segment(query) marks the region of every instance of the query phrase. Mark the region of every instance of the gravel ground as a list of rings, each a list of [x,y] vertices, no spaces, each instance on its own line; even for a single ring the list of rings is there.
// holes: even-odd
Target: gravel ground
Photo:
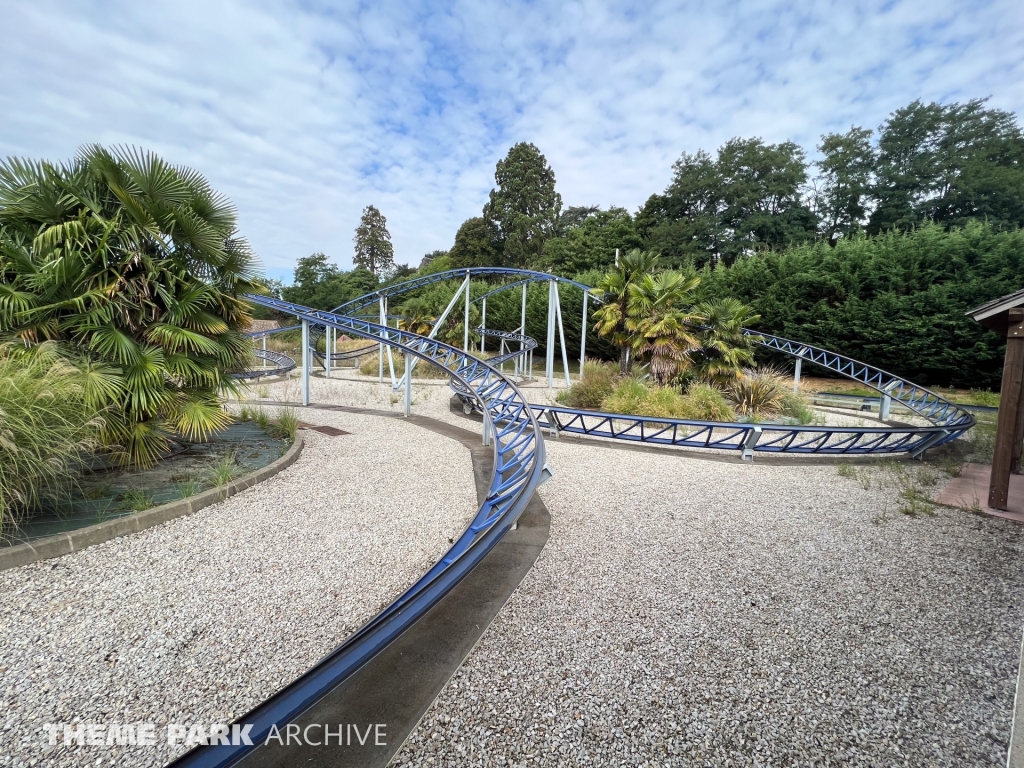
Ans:
[[[307,421],[339,427],[352,434],[332,438],[306,430],[304,452],[292,468],[222,503],[147,531],[101,544],[68,556],[0,573],[0,766],[163,765],[181,747],[47,747],[45,723],[156,723],[160,734],[166,723],[228,723],[298,676],[413,582],[439,557],[477,509],[470,455],[461,444],[397,420],[310,410],[300,416]]]
[[[873,483],[839,476],[836,468],[729,463],[547,442],[554,478],[539,491],[551,514],[551,538],[534,568],[393,762],[393,766],[1004,766],[1024,608],[1023,531],[1010,523],[943,509],[934,516],[904,518],[885,469],[874,470]]]

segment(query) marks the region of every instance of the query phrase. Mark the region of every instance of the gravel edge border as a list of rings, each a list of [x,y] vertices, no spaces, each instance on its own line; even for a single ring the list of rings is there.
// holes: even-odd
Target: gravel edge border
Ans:
[[[60,557],[115,538],[144,530],[193,513],[226,499],[275,475],[295,462],[301,453],[304,444],[301,436],[296,435],[293,444],[283,456],[270,464],[220,487],[211,489],[178,501],[168,503],[130,515],[79,529],[0,550],[0,572],[44,560]]]

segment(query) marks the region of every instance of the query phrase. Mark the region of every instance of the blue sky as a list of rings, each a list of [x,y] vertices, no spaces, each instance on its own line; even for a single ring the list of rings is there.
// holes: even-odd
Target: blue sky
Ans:
[[[792,139],[812,151],[822,133],[860,125],[876,128],[892,110],[917,98],[946,102],[990,95],[992,107],[1024,112],[1024,4],[1017,0],[986,2],[636,2],[297,2],[68,2],[0,0],[5,50],[0,62],[0,154],[66,159],[83,143],[133,143],[200,170],[239,207],[241,228],[273,276],[289,277],[296,259],[319,249],[344,268],[351,266],[353,232],[363,206],[373,203],[386,215],[398,262],[417,265],[423,253],[450,246],[459,223],[479,213],[493,183],[494,165],[517,140],[537,143],[552,164],[565,205],[618,204],[634,210],[669,181],[672,163],[684,151],[713,150],[732,136],[760,136],[770,142]]]

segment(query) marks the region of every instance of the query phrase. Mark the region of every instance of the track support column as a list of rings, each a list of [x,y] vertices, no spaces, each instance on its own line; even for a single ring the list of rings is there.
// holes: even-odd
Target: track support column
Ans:
[[[465,306],[464,313],[464,352],[469,353],[469,343],[470,303],[470,274],[467,269],[465,284],[465,291],[464,302]]]
[[[325,370],[325,378],[330,379],[331,377],[331,363],[332,345],[331,343],[333,328],[328,325],[325,329],[325,358],[324,362]]]
[[[262,347],[264,354],[267,349],[267,337],[265,334],[262,338]],[[267,362],[265,358],[261,360],[261,368],[266,368],[266,364]]]
[[[799,394],[799,390],[802,364],[802,358],[798,357],[797,356],[795,364],[794,379],[793,389],[794,393]]]
[[[382,341],[378,346],[379,372],[379,383],[383,383],[383,366],[384,348],[385,346]],[[385,313],[384,299],[382,295],[379,299],[379,321],[380,325],[384,325]],[[384,333],[382,330],[381,337],[383,337]]]
[[[411,414],[411,376],[404,376],[404,413],[405,417],[409,417]],[[412,359],[410,355],[405,354],[406,368],[407,368]]]
[[[520,334],[525,337],[526,325],[527,286],[525,281],[522,287],[522,296],[521,317]],[[523,373],[526,365],[525,355],[521,355],[519,362],[520,379],[526,378]],[[525,351],[525,341],[520,341],[520,347],[521,351]],[[531,359],[530,374],[532,378],[532,361]]]
[[[309,324],[308,320],[303,319],[301,322],[302,367],[301,376],[301,400],[303,406],[308,406],[310,401],[309,390],[310,368],[310,360],[311,356],[309,346],[310,341]]]
[[[560,304],[560,294],[557,283],[552,281],[554,287],[555,307],[560,342],[565,384],[567,388],[571,386],[570,378],[570,374],[568,369],[567,354],[562,316]]]
[[[485,336],[483,332],[486,328],[486,305],[487,307],[486,296],[482,300],[482,311],[481,328],[480,351],[482,354],[485,350]]]
[[[553,388],[553,373],[554,357],[555,335],[555,281],[551,280],[549,282],[546,349],[545,374],[548,388]]]
[[[584,289],[583,296],[582,323],[581,332],[580,365],[579,378],[582,382],[583,376],[583,372],[585,360],[585,352],[587,329],[587,324],[588,304],[589,292]]]

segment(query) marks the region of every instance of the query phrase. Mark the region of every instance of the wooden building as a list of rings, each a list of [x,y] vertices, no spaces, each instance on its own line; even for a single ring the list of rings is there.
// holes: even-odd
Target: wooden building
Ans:
[[[989,491],[988,506],[994,509],[1007,510],[1011,473],[1020,473],[1022,450],[1024,446],[1024,289],[973,309],[967,314],[982,325],[1006,337],[1007,344],[1001,386],[996,438]]]

